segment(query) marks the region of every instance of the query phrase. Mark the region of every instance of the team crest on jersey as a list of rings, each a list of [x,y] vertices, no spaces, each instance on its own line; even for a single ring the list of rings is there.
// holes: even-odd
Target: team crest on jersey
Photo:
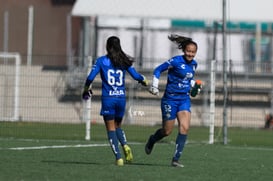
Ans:
[[[186,69],[185,64],[182,64],[181,67],[182,69]]]
[[[110,60],[108,59],[103,59],[103,65],[108,66],[110,65]]]

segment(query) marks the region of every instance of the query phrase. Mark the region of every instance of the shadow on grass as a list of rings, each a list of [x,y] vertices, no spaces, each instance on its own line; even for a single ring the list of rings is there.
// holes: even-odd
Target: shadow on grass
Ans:
[[[164,166],[168,167],[170,166],[165,164],[161,164],[147,163],[137,163],[133,162],[135,163],[129,163],[125,165],[134,166],[153,166],[153,167],[157,166],[162,167],[163,166],[164,168]]]
[[[49,160],[43,160],[40,162],[45,163],[62,164],[73,164],[90,165],[106,165],[106,163],[92,162],[76,161],[65,161]],[[164,166],[169,167],[169,165],[163,164],[146,163],[139,163],[135,162],[137,163],[125,163],[126,166],[150,166],[154,167],[156,166],[160,167]]]
[[[64,161],[50,160],[42,160],[41,162],[45,163],[49,163],[62,164],[75,164],[90,165],[101,165],[101,163],[90,162],[76,161]]]

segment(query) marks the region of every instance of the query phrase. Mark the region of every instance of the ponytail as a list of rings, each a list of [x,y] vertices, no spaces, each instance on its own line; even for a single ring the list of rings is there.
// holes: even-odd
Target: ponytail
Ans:
[[[168,39],[173,42],[177,44],[178,45],[178,49],[181,49],[183,52],[187,46],[187,45],[192,44],[193,44],[197,47],[195,48],[198,48],[197,43],[192,40],[192,38],[187,37],[178,35],[176,34],[170,34],[172,35],[168,36]]]

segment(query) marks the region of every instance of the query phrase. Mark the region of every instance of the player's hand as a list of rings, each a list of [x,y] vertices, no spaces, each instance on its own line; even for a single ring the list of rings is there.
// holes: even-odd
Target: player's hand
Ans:
[[[197,91],[199,95],[200,91],[201,92],[203,85],[201,84],[203,84],[201,80],[196,80],[195,84],[196,83],[198,87]]]
[[[192,86],[191,92],[191,96],[194,97],[199,94],[200,94],[202,87],[202,81],[201,80],[197,80],[193,82],[191,82]]]
[[[154,95],[157,95],[158,97],[159,93],[159,89],[156,87],[152,86],[149,88],[149,92]]]
[[[84,90],[82,94],[82,98],[83,100],[87,100],[91,98],[93,93],[91,89],[87,90]]]
[[[141,83],[141,85],[146,86],[148,86],[149,82],[148,84],[148,81],[144,75],[143,77],[144,79],[138,83]]]

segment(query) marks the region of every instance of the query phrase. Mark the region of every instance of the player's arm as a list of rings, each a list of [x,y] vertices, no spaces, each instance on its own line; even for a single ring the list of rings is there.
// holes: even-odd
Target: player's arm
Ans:
[[[132,66],[127,69],[127,70],[129,74],[130,74],[132,78],[136,80],[144,86],[148,86],[148,81],[145,76],[140,74],[136,71],[134,67],[132,67]]]
[[[167,70],[171,65],[169,61],[167,61],[157,67],[155,69],[153,74],[153,78],[151,86],[149,90],[150,93],[154,95],[159,95],[159,90],[158,88],[159,80],[161,73]]]
[[[99,73],[100,69],[100,67],[97,61],[93,66],[91,71],[87,77],[84,85],[84,89],[82,94],[82,98],[85,100],[89,99],[92,96],[93,92],[92,94],[92,89],[90,89],[90,86],[98,73]]]

